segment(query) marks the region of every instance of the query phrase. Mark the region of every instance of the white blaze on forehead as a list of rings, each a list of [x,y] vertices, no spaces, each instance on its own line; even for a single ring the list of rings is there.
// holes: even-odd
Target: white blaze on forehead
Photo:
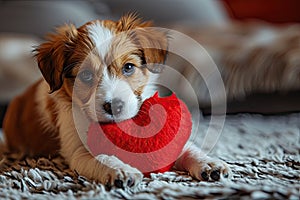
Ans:
[[[122,80],[117,77],[113,75],[110,75],[106,67],[103,71],[102,78],[102,80],[100,84],[100,88],[105,95],[105,99],[106,101],[110,101],[115,98],[120,98],[118,99],[124,100],[128,99],[130,96],[134,96],[135,98],[133,99],[137,99],[136,98],[130,86],[127,81]]]
[[[110,29],[106,28],[101,22],[98,21],[92,24],[87,26],[88,33],[90,38],[96,47],[97,52],[98,52],[100,57],[103,58],[109,51],[111,45],[112,37],[113,39],[113,34]]]

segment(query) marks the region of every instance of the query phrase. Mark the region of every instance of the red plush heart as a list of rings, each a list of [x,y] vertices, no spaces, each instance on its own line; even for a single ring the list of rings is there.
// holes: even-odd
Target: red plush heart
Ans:
[[[134,118],[117,123],[110,123],[102,124],[94,123],[89,126],[87,143],[91,153],[95,156],[101,154],[114,155],[124,162],[132,166],[137,168],[146,175],[152,172],[163,172],[169,170],[177,159],[190,135],[192,125],[191,116],[185,104],[174,95],[162,98],[156,93],[154,96],[144,101],[139,112]]]

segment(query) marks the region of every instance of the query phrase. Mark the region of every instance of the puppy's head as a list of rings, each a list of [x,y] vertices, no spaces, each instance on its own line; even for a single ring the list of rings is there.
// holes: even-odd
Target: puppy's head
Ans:
[[[98,20],[90,22],[77,29],[74,25],[66,25],[57,29],[57,33],[49,35],[46,42],[38,47],[36,55],[39,67],[45,79],[48,83],[50,87],[50,92],[58,92],[65,98],[76,103],[87,114],[90,119],[103,122],[115,120],[116,121],[127,119],[136,115],[143,100],[153,94],[153,88],[149,86],[150,82],[154,79],[161,70],[162,65],[165,61],[167,45],[167,38],[165,33],[149,26],[152,24],[148,22],[143,22],[134,15],[126,15],[118,21]]]

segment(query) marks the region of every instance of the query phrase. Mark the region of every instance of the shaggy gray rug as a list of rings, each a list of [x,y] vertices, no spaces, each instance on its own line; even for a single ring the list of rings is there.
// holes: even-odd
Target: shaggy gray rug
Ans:
[[[125,199],[183,199],[216,198],[270,199],[300,199],[300,132],[300,112],[286,115],[274,116],[268,116],[244,114],[228,116],[222,134],[210,155],[226,161],[230,166],[233,172],[232,180],[222,180],[218,182],[201,182],[194,180],[186,173],[173,171],[161,174],[152,174],[150,178],[144,178],[143,182],[134,190],[113,189],[107,192],[104,186],[80,176],[70,170],[61,157],[32,159],[11,154],[2,154],[0,181],[0,198],[19,199],[75,199],[79,198],[86,199],[112,199],[116,198]],[[209,122],[209,117],[202,119],[200,129],[205,131]],[[201,138],[197,138],[196,143],[200,144]]]

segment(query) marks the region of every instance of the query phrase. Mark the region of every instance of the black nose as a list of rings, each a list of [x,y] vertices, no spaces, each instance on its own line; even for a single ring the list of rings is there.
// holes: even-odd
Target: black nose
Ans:
[[[122,111],[124,106],[124,102],[121,100],[117,98],[116,98],[111,101],[113,102],[107,102],[103,104],[103,108],[105,111],[107,113],[111,115],[119,115]]]

